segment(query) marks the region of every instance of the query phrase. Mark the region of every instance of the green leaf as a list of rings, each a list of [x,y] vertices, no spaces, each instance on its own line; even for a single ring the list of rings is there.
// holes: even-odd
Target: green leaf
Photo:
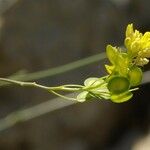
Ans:
[[[108,87],[109,91],[115,94],[123,93],[124,92],[128,90],[129,90],[130,84],[129,80],[125,77],[121,76],[113,76],[109,79],[108,83]]]
[[[82,102],[86,101],[89,97],[90,98],[89,92],[85,91],[81,92],[81,93],[77,95],[77,101]]]
[[[109,60],[113,65],[115,65],[117,60],[118,55],[118,51],[117,48],[110,46],[112,45],[107,45],[106,49],[106,53]]]
[[[116,103],[122,103],[127,101],[131,99],[133,95],[130,91],[125,92],[120,94],[112,94],[111,97],[111,101],[115,102]]]
[[[134,67],[130,69],[129,74],[130,82],[131,86],[136,86],[140,84],[142,80],[142,74],[143,74],[141,69],[138,67]]]

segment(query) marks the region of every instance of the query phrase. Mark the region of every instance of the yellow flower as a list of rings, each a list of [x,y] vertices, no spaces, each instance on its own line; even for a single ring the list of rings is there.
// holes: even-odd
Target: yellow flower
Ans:
[[[137,55],[138,51],[141,49],[141,45],[140,41],[143,35],[139,31],[135,30],[134,32],[133,28],[133,24],[129,24],[127,27],[126,32],[125,45],[129,54],[133,55]]]
[[[126,32],[126,37],[124,42],[127,49],[127,53],[133,58],[135,59],[136,66],[137,65],[142,66],[148,63],[150,61],[146,58],[150,58],[150,32],[146,32],[144,35],[137,30],[134,31],[133,26],[133,24],[129,24],[127,27]]]
[[[128,72],[129,69],[128,69],[130,61],[127,53],[121,52],[124,51],[120,48],[117,48],[110,45],[107,45],[106,49],[106,53],[108,58],[111,63],[111,65],[105,65],[105,67],[108,73],[110,74],[115,73],[115,74],[117,73],[123,76],[127,76]]]

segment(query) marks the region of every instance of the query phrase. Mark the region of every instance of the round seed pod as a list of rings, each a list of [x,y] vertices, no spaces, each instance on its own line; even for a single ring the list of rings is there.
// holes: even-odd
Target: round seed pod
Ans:
[[[128,79],[126,77],[120,76],[114,76],[110,78],[108,82],[108,85],[107,85],[110,92],[114,93],[115,94],[123,93],[124,92],[128,91],[130,87],[130,83]]]
[[[111,101],[115,102],[116,103],[122,103],[127,101],[131,99],[133,95],[130,91],[125,92],[120,94],[112,94],[111,97]]]
[[[130,82],[131,86],[136,86],[140,84],[142,80],[142,74],[143,74],[141,69],[138,67],[132,67],[129,72],[129,74]]]

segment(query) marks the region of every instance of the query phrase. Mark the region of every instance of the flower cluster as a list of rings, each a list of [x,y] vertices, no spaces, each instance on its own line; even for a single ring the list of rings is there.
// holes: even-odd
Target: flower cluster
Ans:
[[[125,42],[124,42],[127,49],[127,53],[132,57],[135,64],[139,66],[142,66],[148,63],[149,62],[148,58],[150,58],[150,32],[146,32],[144,35],[138,31],[136,29],[134,32],[133,28],[133,24],[129,24],[127,27],[126,34]]]
[[[142,79],[142,72],[141,67],[145,65],[149,62],[148,58],[150,58],[150,32],[146,32],[144,35],[138,31],[133,29],[133,24],[129,24],[127,27],[125,40],[124,42],[125,46],[124,48],[114,47],[110,45],[107,45],[106,49],[106,53],[109,60],[111,64],[109,65],[105,65],[108,75],[105,79],[97,78],[92,78],[86,79],[84,83],[85,87],[83,92],[78,95],[77,99],[83,101],[88,98],[92,97],[96,97],[101,98],[110,99],[114,102],[119,103],[124,102],[128,100],[133,96],[132,91],[136,90],[138,89],[134,87],[137,86],[141,83]]]
[[[133,24],[129,24],[127,27],[126,31],[126,35],[124,43],[125,43],[125,49],[117,48],[118,47],[113,47],[109,44],[106,49],[107,56],[109,60],[111,63],[111,65],[107,65],[105,66],[109,75],[108,79],[107,80],[108,86],[107,86],[110,92],[111,98],[112,101],[117,102],[123,102],[129,100],[132,96],[133,95],[131,91],[133,90],[132,87],[137,86],[141,83],[142,79],[142,71],[140,67],[145,65],[149,62],[148,58],[150,58],[150,32],[146,32],[144,35],[137,30],[134,31],[133,26]]]

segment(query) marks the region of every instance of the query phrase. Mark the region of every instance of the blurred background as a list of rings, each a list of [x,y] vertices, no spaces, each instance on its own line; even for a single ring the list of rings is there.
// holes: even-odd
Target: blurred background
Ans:
[[[128,23],[133,23],[136,28],[143,32],[150,30],[150,1],[144,0],[0,0],[0,77],[6,77],[15,73],[21,70],[28,72],[33,72],[52,68],[94,55],[105,51],[106,45],[110,43],[119,46],[123,44],[125,30]],[[121,104],[115,104],[109,101],[94,100],[80,104],[76,104],[47,114],[37,118],[18,124],[11,128],[0,132],[0,150],[150,150],[150,84],[147,82],[141,86],[139,91],[135,92],[135,96],[131,101]],[[0,117],[2,118],[13,111],[29,107],[46,101],[55,97],[48,93],[38,89],[15,87],[0,87]],[[99,77],[105,74],[104,64],[107,62],[104,60],[84,67],[61,74],[36,80],[42,84],[53,86],[63,84],[82,84],[85,79],[91,76]],[[146,71],[150,69],[150,65],[142,69]]]

